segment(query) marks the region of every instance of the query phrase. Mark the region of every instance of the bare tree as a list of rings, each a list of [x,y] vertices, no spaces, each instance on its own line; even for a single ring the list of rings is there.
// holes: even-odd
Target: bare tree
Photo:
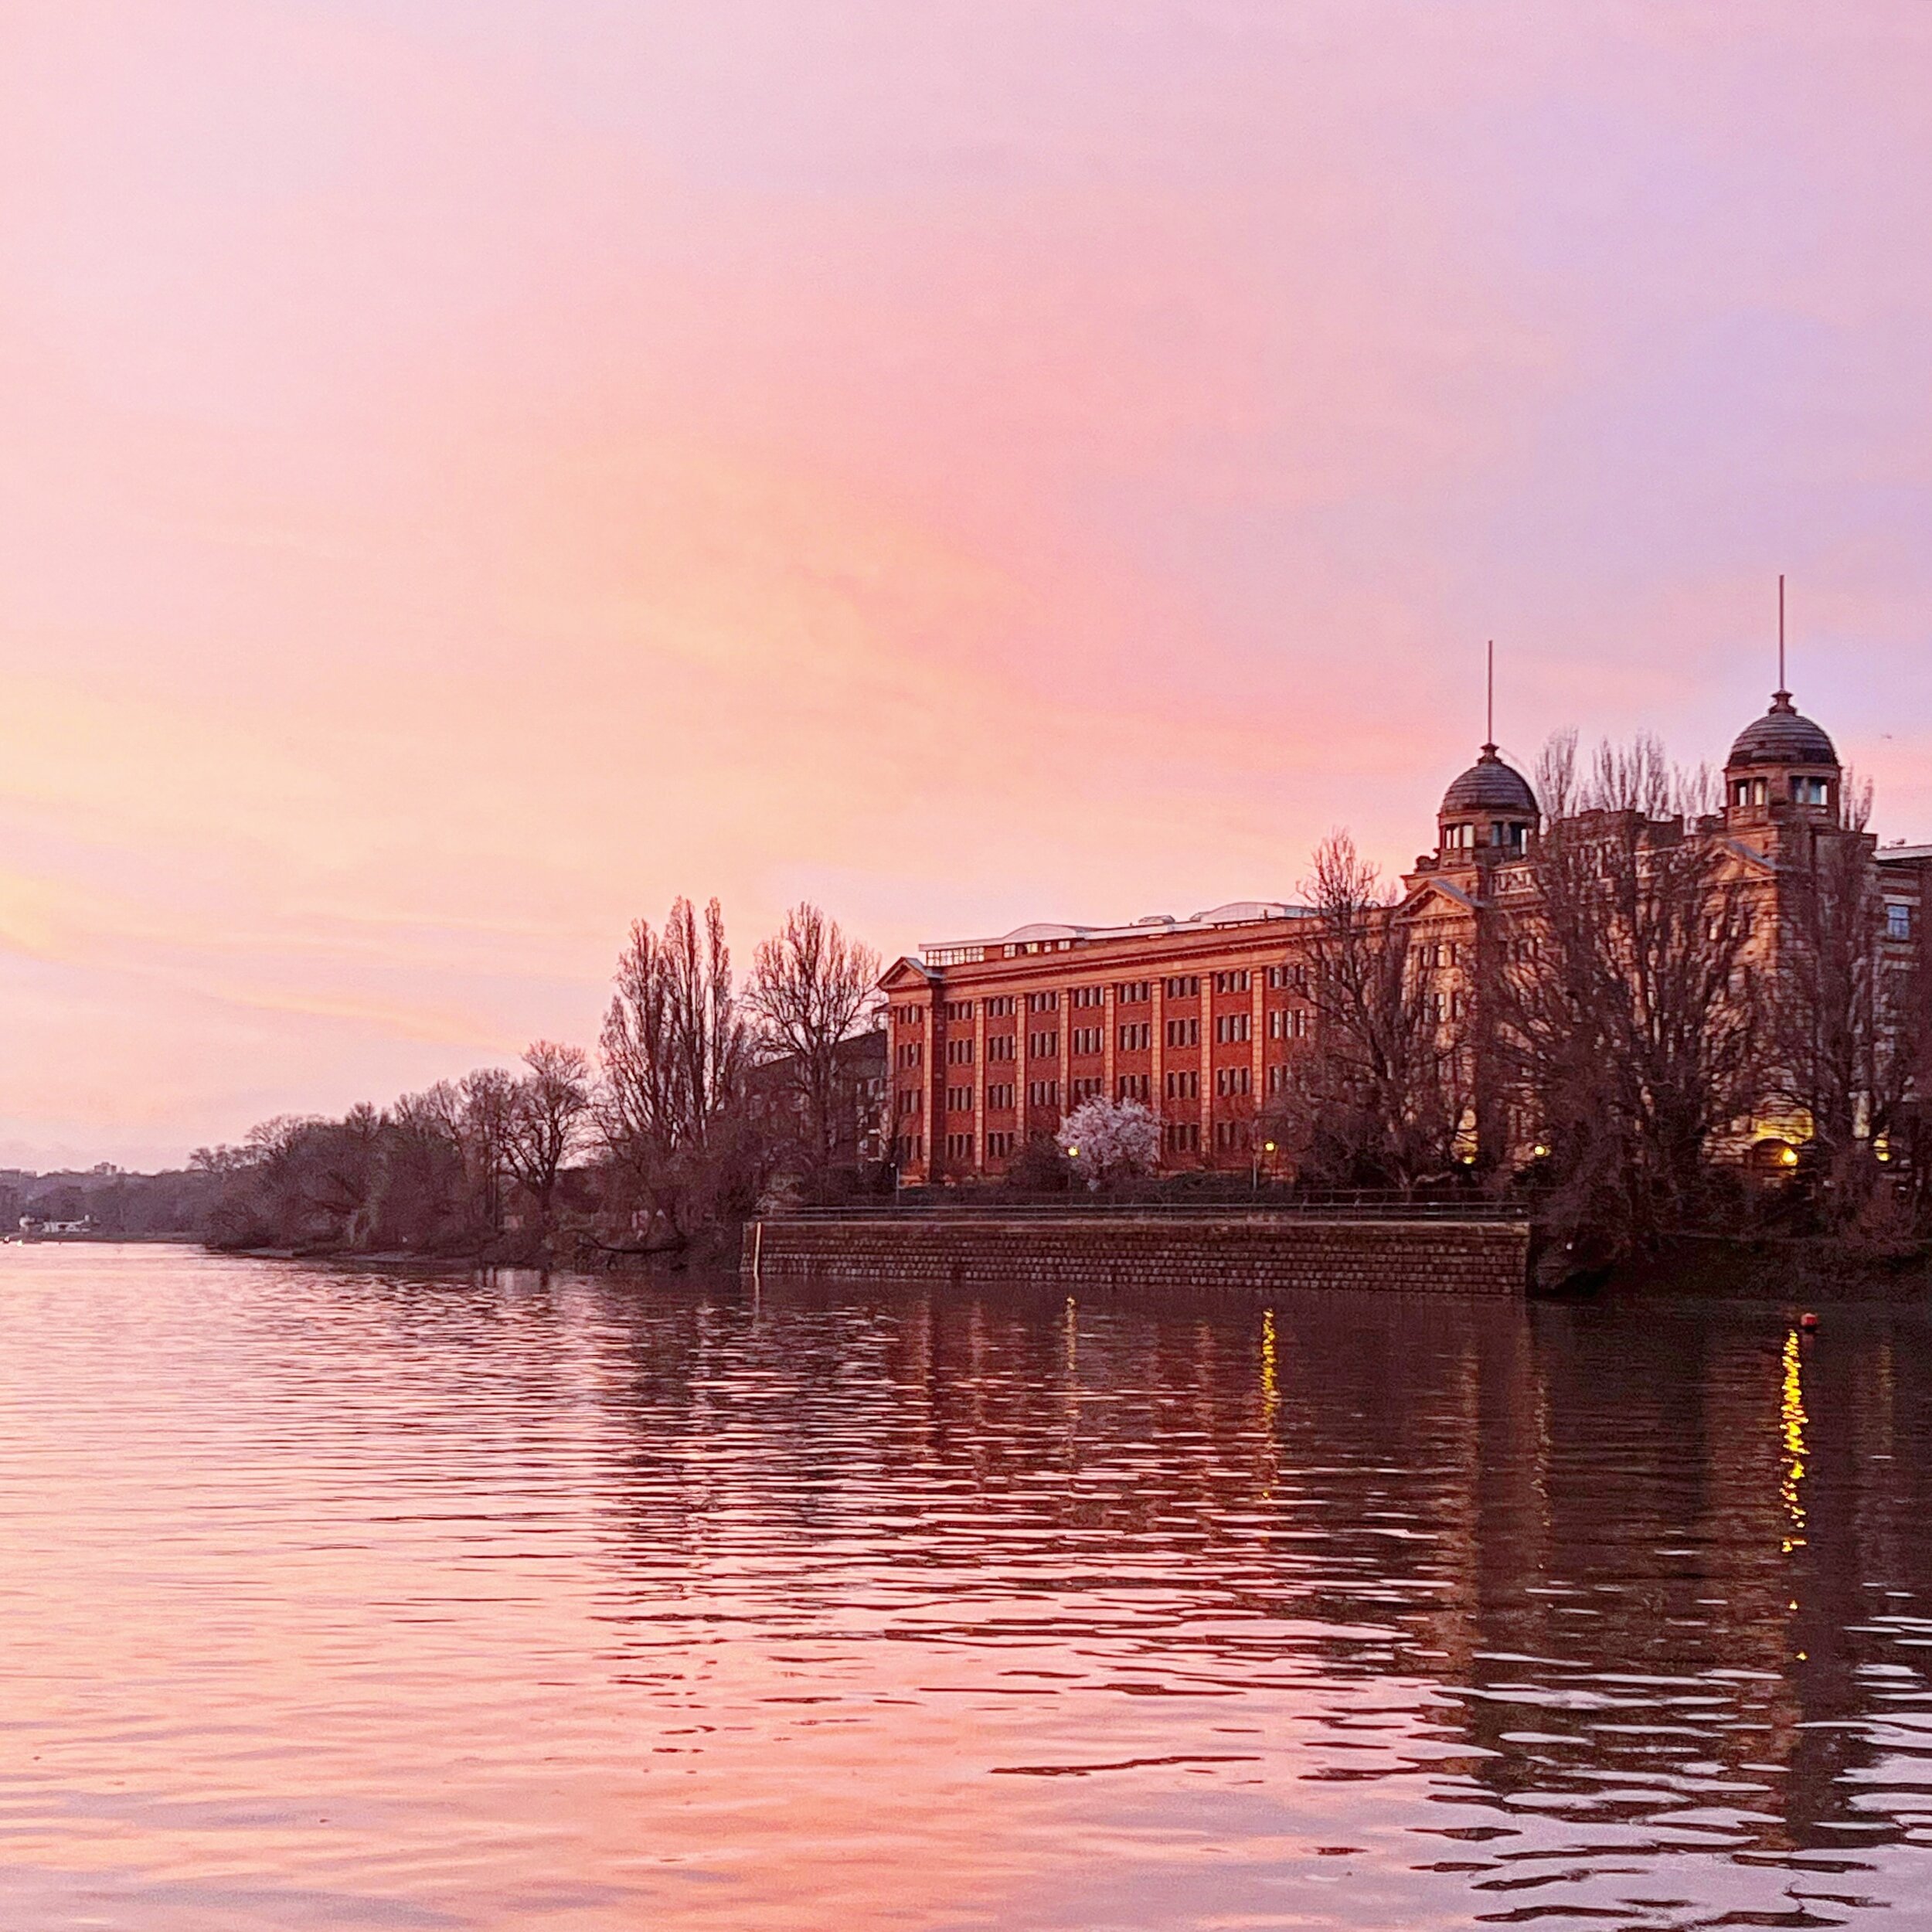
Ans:
[[[1723,842],[1700,834],[1699,820],[1717,801],[1709,776],[1673,770],[1654,738],[1600,747],[1587,770],[1580,769],[1573,733],[1550,741],[1538,773],[1548,823],[1531,860],[1536,892],[1505,939],[1500,1032],[1518,1100],[1560,1179],[1559,1216],[1600,1230],[1619,1243],[1645,1242],[1689,1217],[1706,1179],[1705,1156],[1713,1137],[1732,1129],[1760,1097],[1764,1026],[1759,946],[1763,893]]]
[[[1288,1063],[1286,1086],[1277,1094],[1267,1119],[1270,1132],[1287,1149],[1302,1175],[1340,1184],[1409,1186],[1451,1165],[1466,1107],[1460,1020],[1399,909],[1397,893],[1359,852],[1348,832],[1334,832],[1318,847],[1303,893],[1316,915],[1306,954],[1315,1026],[1311,1043]]]
[[[515,1104],[516,1078],[502,1067],[485,1067],[467,1074],[457,1087],[457,1130],[471,1191],[484,1229],[492,1236],[501,1232],[503,1223],[503,1184],[508,1162],[508,1148]]]
[[[536,1202],[541,1228],[549,1230],[557,1181],[565,1162],[577,1143],[591,1104],[591,1063],[580,1047],[539,1040],[526,1049],[522,1059],[529,1073],[514,1085],[505,1137],[505,1152],[509,1168]]]
[[[600,1123],[607,1161],[633,1196],[685,1229],[714,1200],[734,1191],[744,1140],[742,1100],[750,1046],[750,1029],[735,988],[721,910],[715,899],[707,905],[702,925],[689,900],[675,900],[661,934],[638,920],[619,960],[614,995],[601,1032]]]
[[[848,940],[839,927],[816,906],[805,902],[790,910],[780,933],[758,944],[746,1001],[764,1029],[761,1045],[801,1106],[807,1156],[820,1169],[835,1162],[849,1141],[855,1149],[862,1138],[859,1092],[841,1049],[875,1014],[881,961],[872,948]]]

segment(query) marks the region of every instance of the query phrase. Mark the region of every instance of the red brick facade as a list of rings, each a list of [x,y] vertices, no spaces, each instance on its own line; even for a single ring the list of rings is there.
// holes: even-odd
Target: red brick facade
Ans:
[[[889,1003],[890,1141],[903,1179],[946,1182],[999,1175],[1031,1136],[1049,1133],[1088,1094],[1143,1100],[1161,1121],[1163,1172],[1273,1165],[1257,1128],[1282,1069],[1311,1041],[1317,1022],[1308,991],[1309,946],[1318,923],[1298,907],[1258,903],[1226,906],[1185,920],[1158,918],[1118,928],[1031,926],[994,940],[933,945],[896,963],[881,983]],[[1435,852],[1417,860],[1398,916],[1411,924],[1412,956],[1430,978],[1446,1023],[1461,1018],[1503,925],[1534,896],[1532,863],[1540,821],[1529,787],[1488,748],[1444,796]],[[1723,840],[1737,867],[1774,897],[1781,868],[1812,838],[1864,836],[1838,832],[1840,772],[1827,738],[1794,713],[1781,692],[1769,716],[1741,735],[1726,770],[1726,809],[1691,835]],[[1887,951],[1917,958],[1923,949],[1932,847],[1874,852],[1893,927]],[[1494,1122],[1471,1124],[1500,1152]],[[1815,736],[1777,736],[1791,719]]]

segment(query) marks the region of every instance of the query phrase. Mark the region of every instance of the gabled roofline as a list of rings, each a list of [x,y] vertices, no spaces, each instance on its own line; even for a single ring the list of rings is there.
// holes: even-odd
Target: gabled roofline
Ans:
[[[913,956],[900,956],[877,981],[877,991],[889,992],[897,987],[903,987],[909,981],[915,981],[923,986],[930,986],[937,976],[922,960]]]

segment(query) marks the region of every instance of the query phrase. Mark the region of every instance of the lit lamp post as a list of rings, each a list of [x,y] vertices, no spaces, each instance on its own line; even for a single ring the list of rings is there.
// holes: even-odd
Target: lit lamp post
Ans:
[[[1271,1164],[1271,1158],[1277,1151],[1277,1143],[1270,1139],[1263,1142],[1255,1151],[1252,1164],[1251,1183],[1251,1193],[1258,1195],[1260,1169],[1264,1156],[1269,1157]]]

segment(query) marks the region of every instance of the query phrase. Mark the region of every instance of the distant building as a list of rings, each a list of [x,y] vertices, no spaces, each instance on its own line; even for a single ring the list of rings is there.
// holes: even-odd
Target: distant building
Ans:
[[[892,1153],[906,1179],[945,1182],[998,1175],[1031,1136],[1050,1132],[1080,1100],[1097,1094],[1145,1101],[1162,1121],[1162,1170],[1247,1169],[1256,1158],[1258,1124],[1315,1032],[1308,959],[1320,923],[1307,909],[1277,901],[1240,901],[1182,919],[1162,914],[1113,927],[1033,923],[995,938],[929,943],[895,963],[880,982],[888,1005]],[[1647,828],[1658,837],[1713,839],[1737,876],[1764,899],[1763,962],[1778,971],[1784,887],[1829,841],[1855,840],[1883,889],[1886,970],[1924,964],[1932,845],[1884,847],[1844,824],[1842,769],[1830,737],[1778,691],[1767,713],[1739,733],[1726,762],[1723,810],[1690,827],[1671,821]],[[1483,951],[1537,895],[1533,861],[1544,821],[1532,787],[1488,744],[1443,796],[1434,850],[1417,860],[1398,910],[1445,1025],[1470,1017]],[[1472,1131],[1504,1158],[1523,1157],[1498,1102]],[[1746,1141],[1782,1150],[1808,1130],[1789,1116],[1753,1122]]]
[[[829,1152],[832,1165],[852,1167],[878,1162],[886,1158],[886,1111],[889,1065],[886,1029],[876,1027],[841,1043],[837,1055],[838,1083],[834,1116],[835,1145]],[[809,1110],[795,1055],[780,1054],[760,1062],[753,1069],[747,1080],[747,1104],[753,1118],[768,1130],[782,1130],[788,1124],[803,1136]]]

